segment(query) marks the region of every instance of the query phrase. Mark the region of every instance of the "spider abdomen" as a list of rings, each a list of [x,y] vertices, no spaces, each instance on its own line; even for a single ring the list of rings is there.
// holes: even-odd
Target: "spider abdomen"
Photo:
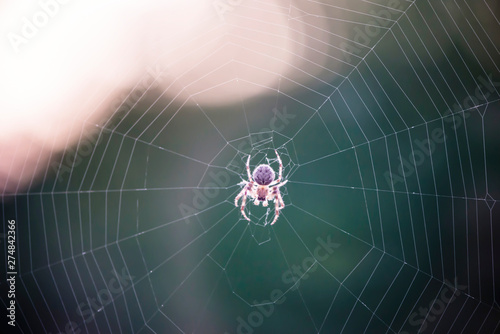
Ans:
[[[262,164],[255,168],[254,172],[253,173],[253,180],[260,185],[269,185],[274,180],[275,176],[275,174],[272,168],[268,165]]]

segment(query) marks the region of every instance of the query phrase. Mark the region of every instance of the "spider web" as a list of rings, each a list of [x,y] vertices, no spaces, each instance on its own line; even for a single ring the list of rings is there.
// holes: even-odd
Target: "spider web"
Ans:
[[[8,202],[2,202],[2,218],[17,220],[17,329],[23,333],[274,333],[495,333],[500,327],[498,282],[499,188],[498,132],[500,97],[498,90],[500,53],[494,39],[499,27],[498,6],[494,1],[482,1],[474,5],[465,1],[376,1],[338,3],[307,1],[323,7],[321,15],[295,3],[289,5],[289,25],[300,22],[312,28],[306,38],[317,39],[319,53],[327,46],[329,63],[319,74],[308,68],[301,69],[309,80],[300,84],[284,76],[255,99],[241,99],[226,109],[196,103],[200,98],[222,88],[237,93],[261,84],[247,79],[230,63],[219,71],[230,71],[234,77],[208,91],[194,92],[187,100],[158,98],[159,93],[149,89],[133,107],[142,113],[116,114],[107,124],[98,127],[96,144],[70,172],[47,173],[42,184]],[[252,167],[268,162],[277,172],[275,148],[283,161],[283,178],[289,182],[281,189],[285,205],[275,225],[268,224],[273,218],[273,203],[267,208],[246,204],[251,223],[244,220],[234,202],[249,153]],[[318,34],[320,20],[348,25],[348,35]],[[365,28],[373,33],[364,42],[355,32]],[[250,8],[264,5],[253,1],[240,4]],[[9,304],[5,293],[0,296],[4,310]],[[351,20],[340,19],[339,11],[351,14]],[[329,70],[337,64],[343,64],[340,74]],[[390,10],[391,16],[378,16],[382,9]],[[86,140],[82,136],[78,144],[79,153]],[[8,282],[1,280],[4,292]]]

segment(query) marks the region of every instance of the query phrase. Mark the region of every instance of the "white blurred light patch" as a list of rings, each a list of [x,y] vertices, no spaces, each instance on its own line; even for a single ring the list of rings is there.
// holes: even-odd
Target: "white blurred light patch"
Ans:
[[[65,4],[54,1],[52,16],[48,15],[39,2],[32,2],[29,6],[12,2],[5,4],[0,19],[3,23],[0,28],[1,35],[10,37],[1,39],[0,54],[0,144],[0,193],[7,194],[23,191],[29,184],[37,181],[34,177],[42,177],[48,166],[52,153],[59,152],[71,145],[80,137],[81,131],[104,116],[105,104],[112,99],[113,92],[118,87],[131,85],[139,73],[140,63],[140,53],[135,50],[126,23],[116,10],[116,4],[109,2],[100,3],[96,1],[85,2],[69,1]]]
[[[102,1],[42,0],[21,3],[10,1],[2,3],[0,17],[0,34],[10,38],[2,38],[0,44],[0,178],[0,195],[18,193],[37,183],[46,173],[51,160],[60,152],[76,143],[84,131],[110,117],[110,105],[120,91],[134,86],[144,73],[145,68],[159,66],[165,69],[166,74],[160,88],[167,99],[180,98],[192,103],[226,105],[278,89],[279,79],[285,77],[292,82],[305,82],[322,70],[321,66],[330,66],[329,70],[336,71],[328,63],[327,43],[321,43],[321,39],[328,39],[330,24],[321,18],[322,5],[307,1],[307,11],[315,14],[315,23],[313,28],[304,21],[295,19],[294,16],[304,14],[298,8],[302,2],[284,1],[218,0],[138,1]],[[36,28],[28,38],[22,34],[28,30],[30,21]],[[336,25],[336,33],[340,33],[341,26]],[[25,39],[13,39],[14,34]],[[234,84],[237,80],[247,84]],[[307,73],[302,70],[309,66]],[[343,0],[338,5],[345,6]]]
[[[202,104],[223,105],[238,103],[247,98],[276,90],[280,84],[279,79],[285,78],[303,84],[327,67],[329,71],[339,71],[338,66],[328,62],[332,58],[329,54],[331,47],[327,42],[331,35],[332,23],[325,19],[323,15],[324,4],[311,1],[295,1],[211,0],[209,1],[191,1],[194,13],[187,14],[186,18],[190,24],[188,30],[183,23],[180,29],[173,27],[170,22],[163,20],[164,13],[160,11],[149,16],[150,21],[154,27],[149,43],[149,55],[152,62],[159,62],[166,71],[172,86],[166,86],[165,95],[171,98],[180,97]],[[347,29],[337,25],[335,33],[341,35]],[[345,5],[345,0],[335,1],[338,6]],[[179,35],[169,33],[173,28]],[[286,86],[281,86],[280,90],[287,90]]]

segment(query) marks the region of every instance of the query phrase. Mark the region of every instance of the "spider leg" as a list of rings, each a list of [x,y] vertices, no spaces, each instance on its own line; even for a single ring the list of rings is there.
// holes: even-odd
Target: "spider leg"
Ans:
[[[278,194],[277,192],[276,198],[279,204],[279,208],[280,210],[284,208],[285,206],[284,202],[281,195],[279,191],[278,190]]]
[[[271,224],[272,225],[276,222],[279,216],[280,210],[284,208],[286,206],[285,205],[280,192],[279,189],[279,185],[272,187],[272,192],[269,194],[267,199],[272,200],[274,200],[275,206],[275,216]],[[286,183],[286,181],[282,183]]]
[[[244,181],[240,182],[245,185],[238,195],[235,197],[235,201],[234,202],[235,206],[238,206],[238,200],[244,195],[246,195],[248,182]]]
[[[241,207],[241,213],[244,218],[249,221],[251,220],[249,218],[244,211],[246,203],[247,196],[254,197],[254,182],[252,181],[248,182],[243,180],[241,183],[244,184],[244,187],[236,197],[235,200],[235,206],[238,206],[238,201],[241,197],[242,198]]]
[[[250,161],[251,155],[249,155],[246,163],[246,168],[248,176],[248,179],[251,181],[253,181],[251,174],[249,165]]]
[[[285,181],[281,183],[276,185],[275,187],[279,188],[280,187],[284,186],[288,181],[289,180],[285,180]]]
[[[279,216],[279,212],[281,208],[279,202],[280,201],[275,199],[275,216],[272,222],[271,223],[272,226],[277,220]]]
[[[281,181],[282,177],[282,162],[278,154],[277,150],[275,150],[275,153],[277,157],[277,159],[279,163],[279,174],[277,182],[278,184]]]
[[[245,192],[245,195],[243,197],[241,207],[241,213],[244,218],[249,221],[250,221],[250,220],[244,211],[246,202],[247,195]]]
[[[276,180],[274,181],[267,186],[270,187],[280,187],[284,185],[289,181],[287,180],[286,180],[283,182],[279,184],[276,184],[279,182]]]

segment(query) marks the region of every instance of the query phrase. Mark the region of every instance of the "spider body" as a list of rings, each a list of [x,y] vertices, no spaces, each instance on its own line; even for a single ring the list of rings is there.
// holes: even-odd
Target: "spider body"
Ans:
[[[268,207],[268,201],[274,201],[275,205],[275,216],[271,224],[274,224],[278,219],[280,210],[285,207],[279,188],[287,183],[287,180],[281,183],[282,175],[282,162],[276,150],[275,151],[279,165],[279,172],[278,178],[275,182],[275,172],[268,164],[262,164],[257,166],[251,175],[249,165],[251,156],[249,154],[246,165],[248,181],[244,180],[238,184],[244,186],[235,199],[235,206],[238,206],[239,199],[242,198],[241,205],[241,211],[242,215],[246,220],[250,221],[250,220],[244,211],[247,197],[254,199],[254,205],[259,205],[261,201],[264,207]]]

